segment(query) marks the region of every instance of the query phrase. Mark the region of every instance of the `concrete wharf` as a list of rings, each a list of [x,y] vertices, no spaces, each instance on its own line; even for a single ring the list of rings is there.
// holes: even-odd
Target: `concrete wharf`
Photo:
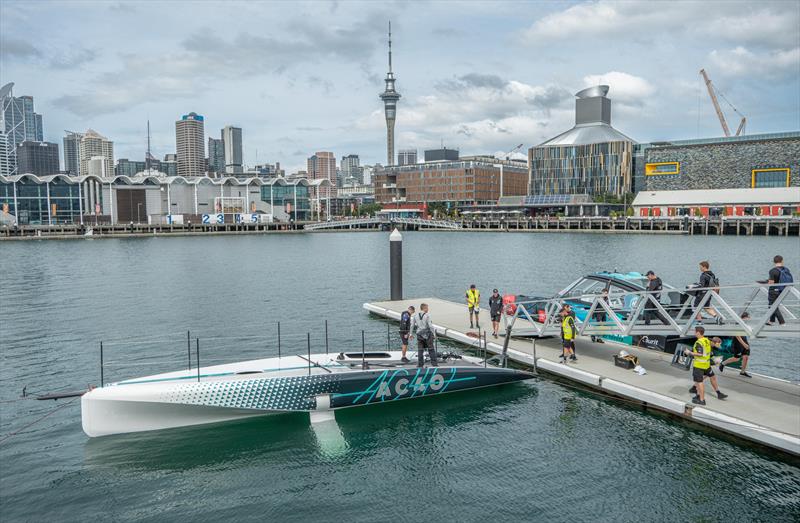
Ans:
[[[717,373],[720,389],[730,395],[726,400],[718,400],[707,383],[706,406],[691,404],[691,373],[671,365],[672,354],[607,341],[602,344],[592,342],[585,336],[576,341],[577,363],[560,364],[558,358],[561,352],[560,340],[553,338],[523,339],[513,337],[509,342],[507,355],[512,361],[601,393],[625,399],[752,443],[800,458],[800,384],[755,374],[750,379],[739,376],[738,372]],[[362,306],[367,312],[398,321],[401,312],[410,305],[429,304],[431,317],[438,336],[480,349],[478,340],[468,335],[469,327],[466,305],[431,297],[366,303]],[[643,375],[615,366],[612,357],[622,348],[637,357],[647,373]],[[502,337],[486,344],[486,352],[498,354],[503,350]],[[480,311],[481,326],[491,326],[488,310]]]

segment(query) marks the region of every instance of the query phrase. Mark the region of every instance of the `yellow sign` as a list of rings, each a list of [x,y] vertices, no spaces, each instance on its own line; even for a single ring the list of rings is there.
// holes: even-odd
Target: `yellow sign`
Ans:
[[[658,162],[656,163],[647,163],[645,166],[645,176],[664,175],[673,175],[680,174],[680,162]]]

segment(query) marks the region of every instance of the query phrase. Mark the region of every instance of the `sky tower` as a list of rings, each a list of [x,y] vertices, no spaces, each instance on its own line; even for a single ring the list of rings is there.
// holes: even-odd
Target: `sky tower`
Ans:
[[[378,96],[384,101],[387,132],[387,165],[394,165],[394,129],[396,114],[396,105],[401,96],[395,89],[395,79],[392,70],[391,30],[391,22],[389,22],[388,56],[389,62],[389,69],[385,81],[385,91]]]

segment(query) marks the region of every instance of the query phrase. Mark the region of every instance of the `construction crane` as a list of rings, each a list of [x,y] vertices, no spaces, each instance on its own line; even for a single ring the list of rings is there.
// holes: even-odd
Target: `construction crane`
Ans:
[[[523,147],[524,144],[519,144],[505,154],[505,160],[509,161],[511,159],[511,155]]]
[[[742,117],[739,125],[735,134],[735,136],[740,136],[746,128],[746,118],[727,100],[723,94],[715,88],[705,70],[701,68],[700,72],[705,82],[711,100],[721,124],[725,136],[730,137],[731,136],[729,128],[717,98],[717,94],[740,116]]]

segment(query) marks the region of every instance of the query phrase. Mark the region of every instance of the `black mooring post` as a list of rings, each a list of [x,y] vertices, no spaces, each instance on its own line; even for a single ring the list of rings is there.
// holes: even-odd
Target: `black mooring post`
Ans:
[[[325,323],[325,352],[327,356],[329,349],[328,326],[328,321],[326,318]]]
[[[402,236],[396,227],[389,237],[390,243],[390,295],[392,301],[403,300],[402,279]]]
[[[506,334],[503,346],[502,353],[502,366],[507,368],[507,353],[508,347],[510,340],[512,327],[509,325],[506,329]]]
[[[310,377],[311,373],[311,350],[310,337],[310,333],[307,333],[307,339],[308,369],[308,374]]]
[[[277,325],[278,329],[278,356],[280,360],[281,354],[281,330],[280,323],[279,321]]]
[[[362,337],[362,369],[366,369],[365,358],[365,334],[364,330],[361,331]]]
[[[103,343],[101,340],[100,345],[100,387],[102,388],[104,385],[104,372],[103,351]]]
[[[190,332],[191,331],[187,330],[187,344],[188,364],[188,369],[191,370],[191,349],[190,336]]]
[[[197,378],[198,384],[200,381],[200,357],[199,342],[199,338],[196,338],[196,354],[197,374]]]

